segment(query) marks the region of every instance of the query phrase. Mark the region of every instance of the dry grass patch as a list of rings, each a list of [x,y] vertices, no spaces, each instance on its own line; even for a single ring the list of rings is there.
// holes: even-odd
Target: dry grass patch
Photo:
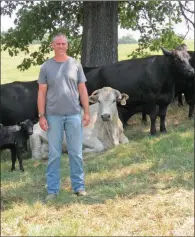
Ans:
[[[30,236],[44,235],[55,236],[65,235],[88,236],[132,236],[172,236],[174,229],[182,226],[187,216],[189,217],[193,215],[193,210],[189,207],[193,206],[193,192],[189,191],[187,192],[181,189],[173,190],[163,190],[154,195],[139,195],[131,199],[121,198],[117,196],[115,200],[107,199],[104,204],[95,204],[89,205],[80,203],[76,203],[71,205],[63,205],[59,206],[51,205],[43,205],[40,203],[36,203],[31,207],[22,203],[19,205],[15,205],[14,209],[2,214],[4,220],[9,219],[9,214],[14,217],[11,222],[4,221],[2,224],[2,235],[5,236],[21,235]]]

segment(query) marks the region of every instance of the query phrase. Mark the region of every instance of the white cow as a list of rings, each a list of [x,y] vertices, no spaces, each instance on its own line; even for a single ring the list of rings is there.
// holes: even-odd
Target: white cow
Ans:
[[[30,137],[30,146],[32,153],[32,159],[44,159],[48,158],[48,143],[47,132],[41,129],[41,128],[38,122],[37,124],[34,125],[33,129],[35,129]],[[62,146],[62,151],[65,152],[67,151],[66,144],[66,140],[64,135],[63,145]]]
[[[128,143],[128,138],[124,135],[123,131],[123,127],[121,122],[118,116],[117,103],[121,103],[121,105],[125,105],[126,101],[129,97],[125,94],[121,94],[118,90],[113,89],[109,87],[104,87],[104,88],[94,91],[92,95],[89,97],[89,101],[93,104],[89,106],[90,112],[90,124],[83,128],[83,152],[100,152],[111,148],[121,143]],[[48,156],[48,147],[47,132],[43,131],[37,123],[33,128],[34,132],[30,139],[30,144],[32,151],[32,158],[44,158]],[[64,136],[63,145],[63,151],[66,152],[66,136]]]
[[[84,139],[83,144],[84,152],[100,152],[111,148],[121,143],[128,143],[128,138],[124,135],[123,130],[123,125],[118,116],[117,103],[121,103],[122,105],[126,105],[126,101],[129,97],[125,94],[121,94],[118,90],[113,89],[109,87],[104,87],[104,88],[94,91],[92,95],[89,97],[89,101],[94,104],[90,106],[90,110],[91,120],[90,124],[84,128]]]

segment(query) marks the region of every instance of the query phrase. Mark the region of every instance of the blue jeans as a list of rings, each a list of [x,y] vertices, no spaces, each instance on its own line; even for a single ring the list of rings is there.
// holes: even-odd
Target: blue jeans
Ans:
[[[64,136],[64,129],[66,134],[67,146],[69,159],[70,171],[70,176],[72,189],[76,192],[80,190],[85,190],[84,181],[83,161],[82,156],[82,144],[83,136],[81,114],[66,116],[60,116],[52,115],[47,116],[48,126],[49,126],[48,133],[49,154],[48,161],[47,171],[46,175],[47,181],[47,190],[49,194],[58,194],[60,187],[60,160],[62,152],[62,144]]]

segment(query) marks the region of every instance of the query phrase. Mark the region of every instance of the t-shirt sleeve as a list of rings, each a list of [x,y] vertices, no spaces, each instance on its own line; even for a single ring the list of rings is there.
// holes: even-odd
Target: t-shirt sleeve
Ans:
[[[84,82],[86,82],[87,81],[85,75],[83,71],[82,65],[80,63],[78,66],[78,84]]]
[[[47,76],[45,66],[45,64],[44,64],[42,65],[41,66],[39,75],[38,82],[40,84],[47,84]]]

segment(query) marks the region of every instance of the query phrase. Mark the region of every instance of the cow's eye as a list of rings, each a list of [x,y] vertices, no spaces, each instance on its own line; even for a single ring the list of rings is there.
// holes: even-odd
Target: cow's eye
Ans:
[[[99,99],[97,102],[100,103]]]
[[[117,100],[113,100],[113,103],[117,102],[115,101]]]

